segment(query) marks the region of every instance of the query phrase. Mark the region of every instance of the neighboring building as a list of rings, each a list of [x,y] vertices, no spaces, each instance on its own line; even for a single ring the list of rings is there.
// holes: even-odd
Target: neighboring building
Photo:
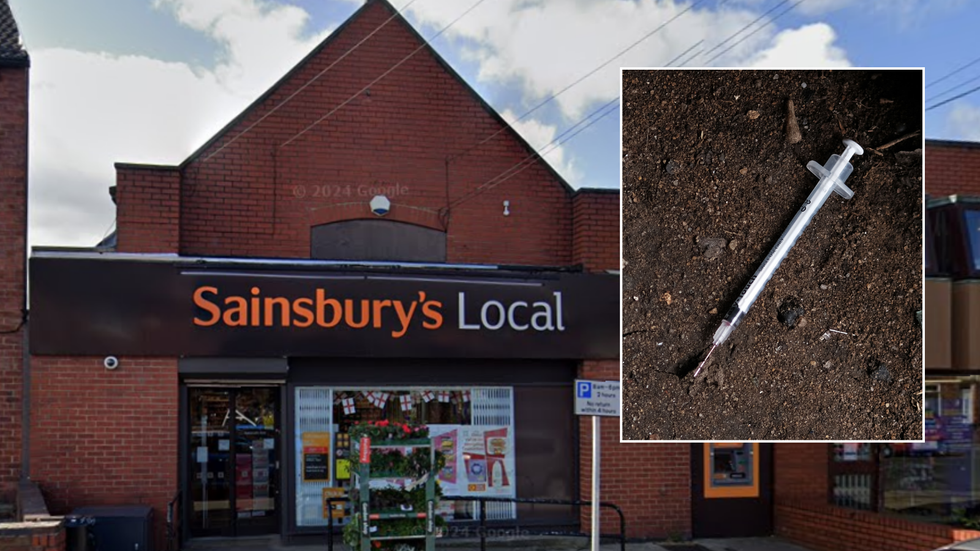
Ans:
[[[21,476],[21,465],[23,369],[26,309],[25,294],[27,170],[28,97],[29,56],[21,46],[18,29],[6,0],[0,0],[0,503],[12,503],[17,483]]]

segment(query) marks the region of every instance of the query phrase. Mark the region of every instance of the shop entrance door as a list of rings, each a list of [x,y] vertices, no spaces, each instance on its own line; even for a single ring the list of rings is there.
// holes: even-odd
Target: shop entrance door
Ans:
[[[279,389],[275,387],[239,388],[188,388],[189,443],[187,449],[188,511],[187,520],[191,537],[273,534],[278,530],[279,460]]]
[[[692,444],[692,535],[697,538],[718,537],[746,537],[767,536],[772,534],[772,445],[747,443]]]

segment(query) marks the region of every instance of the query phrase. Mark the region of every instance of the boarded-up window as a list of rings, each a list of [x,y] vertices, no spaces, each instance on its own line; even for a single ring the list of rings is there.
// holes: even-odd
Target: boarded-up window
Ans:
[[[440,262],[446,262],[446,236],[444,232],[420,226],[387,220],[352,220],[316,226],[311,229],[311,258],[329,260]]]

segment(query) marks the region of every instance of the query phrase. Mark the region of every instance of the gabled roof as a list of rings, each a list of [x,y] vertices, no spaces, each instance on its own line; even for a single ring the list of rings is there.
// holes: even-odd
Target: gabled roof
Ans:
[[[244,120],[255,109],[260,107],[275,91],[293,78],[304,66],[332,43],[372,4],[380,4],[395,16],[394,20],[403,26],[424,46],[424,50],[480,104],[490,116],[506,127],[508,133],[531,154],[536,151],[504,118],[479,95],[476,91],[427,41],[388,0],[366,0],[362,6],[318,45],[306,56],[264,93],[182,162],[177,168],[183,169],[198,159],[212,146],[223,138]],[[537,159],[553,176],[570,195],[576,194],[574,188],[543,157]]]
[[[0,67],[29,67],[29,57],[27,52],[22,48],[18,27],[11,11],[7,0],[0,0]]]

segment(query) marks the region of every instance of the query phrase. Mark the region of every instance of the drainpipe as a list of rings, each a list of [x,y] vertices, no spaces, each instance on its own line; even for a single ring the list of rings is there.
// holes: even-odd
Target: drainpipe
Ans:
[[[24,310],[25,321],[22,329],[23,333],[23,343],[22,352],[23,358],[22,387],[22,425],[21,429],[22,441],[21,466],[21,481],[29,481],[30,477],[30,398],[31,378],[30,361],[29,338],[29,329],[28,310]]]

